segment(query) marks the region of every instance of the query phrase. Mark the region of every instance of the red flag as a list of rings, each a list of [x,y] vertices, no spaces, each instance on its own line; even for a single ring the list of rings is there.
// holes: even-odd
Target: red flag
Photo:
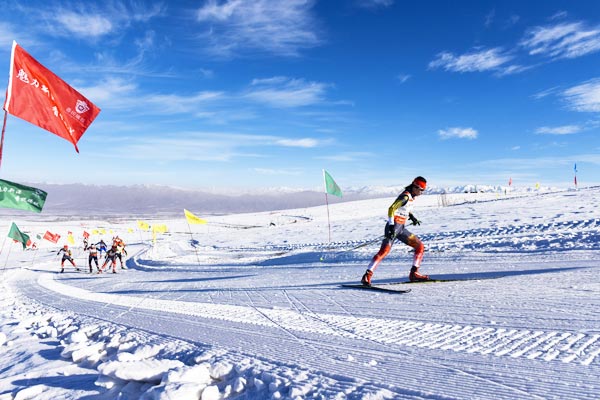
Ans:
[[[88,127],[101,110],[56,75],[38,62],[13,41],[9,82],[4,109],[9,113],[42,128],[71,142],[78,153],[77,143]]]
[[[45,239],[54,243],[57,243],[60,238],[60,235],[58,234],[54,234],[48,231],[47,230],[43,237],[43,239]]]
[[[86,239],[88,239],[90,235],[87,231],[83,231],[83,237]]]

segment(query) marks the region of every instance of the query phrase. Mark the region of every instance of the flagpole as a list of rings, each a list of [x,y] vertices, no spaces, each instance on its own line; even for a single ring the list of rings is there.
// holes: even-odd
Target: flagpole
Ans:
[[[191,239],[191,242],[195,252],[197,260],[198,266],[199,268],[200,266],[199,256],[198,253],[197,248],[194,244],[194,240],[193,236],[189,222],[187,222],[188,227]],[[187,218],[186,219],[187,221]]]
[[[326,192],[325,195],[327,208],[328,224],[329,239],[329,243],[331,243],[331,232],[330,217],[328,200],[328,196]]]
[[[7,111],[5,110],[2,130],[0,142],[0,168],[1,166],[3,149],[4,138],[5,136],[5,131],[7,120]]]
[[[4,238],[3,242],[2,243],[2,247],[0,249],[0,253],[1,255],[4,249],[5,243],[8,236],[6,235]],[[2,269],[3,274],[4,272],[5,265]],[[9,253],[10,255],[10,250]]]

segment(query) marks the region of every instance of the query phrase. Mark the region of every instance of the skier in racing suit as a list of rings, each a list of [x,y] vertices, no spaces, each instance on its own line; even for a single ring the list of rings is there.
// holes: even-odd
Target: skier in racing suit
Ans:
[[[77,271],[81,271],[80,270],[76,265],[72,257],[72,253],[70,249],[69,251],[68,245],[64,245],[57,253],[58,256],[60,253],[64,253],[63,254],[61,262],[61,269],[60,273],[64,273],[64,264],[67,260],[75,267]]]
[[[428,275],[422,275],[418,272],[422,259],[424,251],[424,245],[418,237],[405,228],[407,220],[411,221],[413,225],[420,225],[420,221],[412,214],[413,199],[421,194],[426,188],[426,179],[418,175],[413,181],[397,198],[388,210],[388,220],[385,227],[385,234],[379,251],[372,259],[366,271],[361,280],[361,283],[366,286],[370,286],[373,273],[380,263],[389,253],[395,240],[399,240],[415,249],[415,253],[413,259],[413,264],[409,276],[410,282],[430,280]]]
[[[105,260],[102,266],[98,271],[98,274],[103,273],[104,269],[109,262],[111,262],[112,266],[112,272],[117,274],[116,269],[116,261],[117,249],[115,245],[113,245],[106,253]]]

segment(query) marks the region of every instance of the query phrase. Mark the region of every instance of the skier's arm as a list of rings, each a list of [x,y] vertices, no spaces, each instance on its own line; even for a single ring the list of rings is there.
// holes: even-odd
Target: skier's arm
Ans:
[[[410,212],[408,217],[411,221],[413,226],[414,225],[420,225],[421,223],[421,221],[416,218],[412,213],[411,214]]]
[[[388,209],[388,220],[389,224],[394,224],[394,216],[395,212],[398,208],[402,207],[409,201],[409,197],[408,194],[401,194]]]

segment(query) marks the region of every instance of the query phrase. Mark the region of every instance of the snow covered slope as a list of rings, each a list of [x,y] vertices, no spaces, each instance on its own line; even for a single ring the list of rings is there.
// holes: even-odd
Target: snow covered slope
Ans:
[[[421,270],[433,277],[458,281],[401,285],[412,290],[404,295],[343,288],[341,284],[357,282],[378,247],[391,197],[330,205],[332,243],[328,243],[327,211],[325,206],[272,212],[228,215],[210,218],[208,225],[188,227],[184,219],[148,221],[169,225],[169,234],[158,236],[155,245],[149,232],[126,232],[137,223],[132,217],[108,221],[52,221],[54,231],[92,229],[97,225],[109,226],[128,242],[127,270],[118,268],[117,274],[90,274],[69,269],[60,275],[54,247],[44,242],[39,250],[22,252],[17,245],[6,245],[2,252],[4,262],[0,341],[1,360],[0,398],[4,398],[241,399],[287,398],[358,399],[512,399],[519,398],[594,399],[600,391],[600,252],[600,188],[510,197],[488,193],[421,196],[415,201],[415,213],[424,225],[408,228],[423,240],[427,249]],[[406,280],[412,257],[409,247],[397,243],[375,273],[374,282],[385,283]],[[51,227],[33,219],[16,221],[19,226],[34,232]],[[76,248],[77,264],[85,264],[85,253]]]

